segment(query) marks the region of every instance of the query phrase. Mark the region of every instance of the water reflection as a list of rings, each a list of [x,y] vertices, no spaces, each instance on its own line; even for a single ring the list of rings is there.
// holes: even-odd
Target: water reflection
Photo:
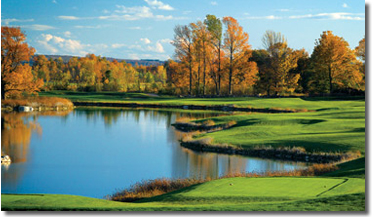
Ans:
[[[209,112],[194,112],[179,110],[123,109],[110,108],[98,109],[79,108],[69,113],[54,112],[50,113],[2,113],[2,153],[10,155],[13,161],[8,170],[2,165],[2,193],[53,193],[81,195],[101,198],[117,189],[125,188],[143,179],[153,179],[162,177],[177,178],[216,178],[222,175],[241,172],[260,172],[280,170],[289,170],[306,166],[301,164],[210,153],[199,153],[181,147],[178,141],[181,137],[181,133],[176,130],[170,125],[180,118],[186,118],[195,119],[223,115],[223,113]]]
[[[30,148],[30,144],[33,133],[34,134],[41,138],[42,134],[42,128],[38,121],[38,115],[49,116],[65,116],[71,111],[61,111],[57,112],[53,111],[47,111],[45,112],[33,113],[3,112],[1,114],[1,155],[9,155],[11,159],[11,164],[1,164],[2,172],[2,187],[4,182],[5,186],[8,183],[14,187],[20,178],[22,178],[24,171],[23,163],[25,163],[28,159]],[[15,167],[18,169],[9,170],[10,167]],[[13,164],[15,166],[10,166]]]

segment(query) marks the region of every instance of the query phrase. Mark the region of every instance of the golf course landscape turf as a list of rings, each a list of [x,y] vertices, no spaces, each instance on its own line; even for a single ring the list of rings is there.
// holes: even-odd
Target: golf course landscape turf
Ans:
[[[73,101],[88,102],[122,102],[149,103],[175,105],[227,105],[232,104],[239,107],[305,109],[310,112],[268,114],[264,113],[245,113],[208,118],[216,124],[225,123],[236,120],[236,125],[228,129],[197,135],[197,138],[209,137],[213,138],[214,143],[221,144],[225,143],[240,147],[250,148],[258,146],[285,147],[302,147],[308,152],[360,152],[363,157],[346,162],[337,164],[339,169],[316,177],[262,177],[254,178],[240,177],[219,179],[195,185],[165,194],[132,202],[119,202],[69,195],[58,195],[38,194],[26,195],[2,194],[2,210],[104,210],[149,211],[153,210],[166,211],[337,211],[365,211],[365,97],[357,97],[341,99],[337,98],[263,98],[251,97],[229,98],[179,98],[168,96],[151,96],[146,94],[110,93],[99,93],[89,94],[64,91],[53,91],[39,94],[43,96],[65,97]],[[209,119],[192,120],[198,122],[203,122]]]
[[[150,211],[154,210],[163,211],[256,211],[365,211],[365,187],[364,170],[361,170],[358,174],[355,170],[351,171],[352,168],[364,166],[364,158],[341,164],[340,173],[344,173],[345,177],[274,177],[248,178],[242,177],[221,179],[191,186],[186,188],[162,195],[137,201],[132,203],[109,201],[107,200],[68,195],[52,195],[44,194],[22,195],[2,194],[2,210],[84,210],[133,211]],[[354,178],[358,175],[361,178]]]

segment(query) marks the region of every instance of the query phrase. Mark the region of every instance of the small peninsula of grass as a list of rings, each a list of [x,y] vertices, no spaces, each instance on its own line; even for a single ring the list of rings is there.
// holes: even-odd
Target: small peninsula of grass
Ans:
[[[235,125],[223,130],[207,133],[201,133],[194,137],[200,139],[210,137],[213,144],[228,144],[232,146],[247,149],[262,147],[280,148],[285,147],[291,148],[296,147],[302,147],[308,152],[330,152],[334,153],[355,152],[359,151],[363,156],[365,153],[365,103],[353,107],[333,108],[314,112],[310,112],[286,114],[265,114],[259,113],[214,117],[215,118],[204,119],[193,121],[197,123],[201,122],[212,121],[217,125],[223,125],[230,122],[236,122]]]

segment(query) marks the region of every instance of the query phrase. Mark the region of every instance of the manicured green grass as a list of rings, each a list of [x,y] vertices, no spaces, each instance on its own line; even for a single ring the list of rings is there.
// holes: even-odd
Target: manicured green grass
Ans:
[[[162,96],[157,97],[143,93],[129,93],[107,92],[95,92],[91,93],[83,92],[61,91],[52,91],[48,92],[41,92],[39,96],[51,96],[67,98],[73,101],[90,102],[117,102],[162,104],[169,105],[234,105],[238,107],[267,108],[273,108],[306,109],[312,110],[325,109],[336,109],[350,107],[360,107],[365,106],[365,99],[362,97],[355,97],[347,98],[344,100],[340,100],[337,98],[308,98],[304,99],[300,98],[269,98],[247,97],[223,98],[179,98],[172,96],[160,95]]]
[[[348,162],[342,163],[338,165],[339,169],[339,170],[334,171],[323,175],[323,176],[328,177],[348,177],[361,178],[365,178],[365,157],[361,157],[363,158],[356,159]]]
[[[365,155],[365,108],[363,103],[361,107],[355,107],[313,112],[308,112],[287,114],[283,113],[277,114],[262,114],[258,113],[230,116],[225,116],[210,118],[217,124],[219,124],[233,120],[237,121],[237,125],[231,128],[217,132],[200,135],[200,137],[208,136],[214,138],[214,143],[221,144],[226,143],[247,148],[259,146],[288,147],[303,147],[310,152],[336,152],[359,151]]]
[[[242,178],[230,178],[217,180],[193,186],[163,195],[131,203],[123,203],[77,196],[61,195],[12,195],[2,194],[2,210],[166,210],[187,210],[191,211],[206,210],[249,210],[265,210],[269,211],[286,210],[295,210],[299,211],[314,210],[364,210],[365,193],[365,180],[357,178],[313,178],[283,177],[261,178]]]
[[[26,195],[2,194],[1,199],[2,210],[72,210],[143,211],[265,211],[365,211],[365,180],[362,174],[357,178],[350,178],[357,176],[357,169],[365,174],[365,157],[355,160],[344,163],[338,165],[339,170],[323,175],[337,177],[294,177],[232,178],[220,179],[188,187],[177,191],[131,203],[117,202],[79,196],[65,195],[36,194]]]

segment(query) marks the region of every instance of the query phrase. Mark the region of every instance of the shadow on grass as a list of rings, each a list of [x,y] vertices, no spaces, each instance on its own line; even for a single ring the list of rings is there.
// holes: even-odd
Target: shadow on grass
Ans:
[[[329,96],[331,97],[325,96],[327,97],[301,97],[299,98],[305,101],[343,101],[347,100],[358,101],[365,101],[365,96]]]

